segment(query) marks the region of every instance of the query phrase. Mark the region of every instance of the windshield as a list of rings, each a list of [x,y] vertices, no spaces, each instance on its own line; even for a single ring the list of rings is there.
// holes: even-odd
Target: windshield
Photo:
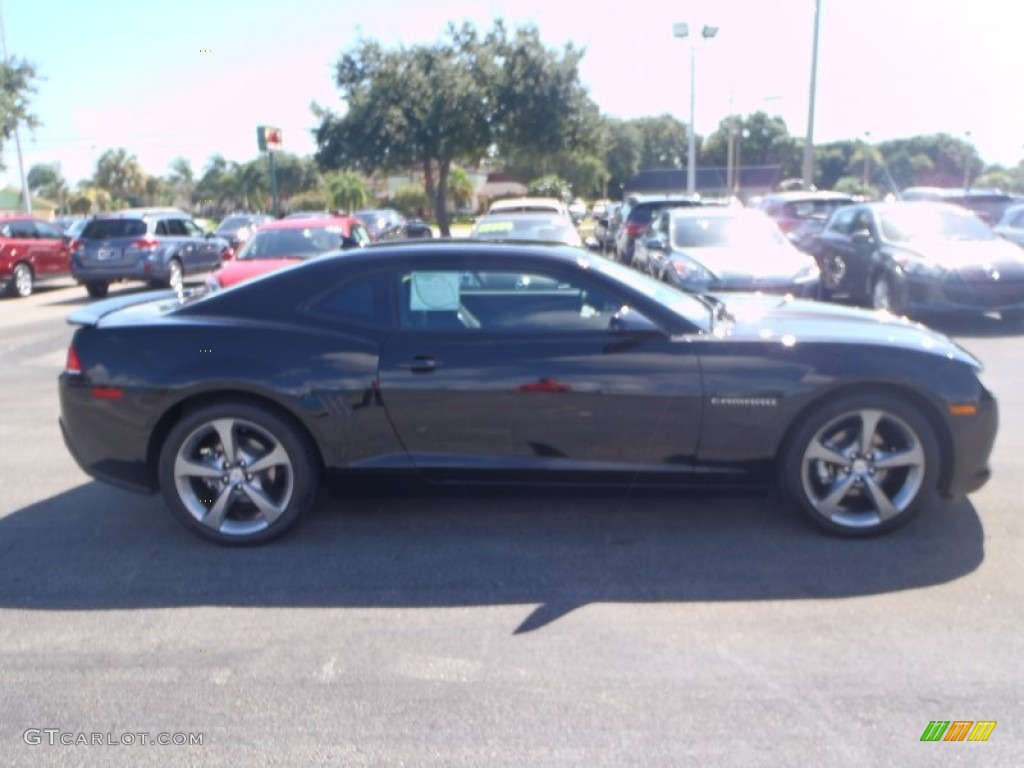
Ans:
[[[229,216],[223,220],[217,228],[216,232],[234,232],[251,223],[251,218],[247,216]]]
[[[736,216],[675,216],[672,221],[672,240],[674,245],[679,248],[724,247],[777,245],[784,245],[785,239],[775,222],[760,216],[740,215]]]
[[[885,211],[881,216],[881,233],[885,239],[894,242],[906,242],[925,239],[973,240],[995,240],[996,236],[991,229],[972,213],[951,207],[935,208],[914,204],[909,204],[897,210]]]
[[[480,219],[470,234],[472,238],[490,240],[519,240],[579,244],[579,236],[574,226],[560,216],[510,215],[512,216],[488,216]]]
[[[693,295],[685,292],[621,264],[603,258],[587,255],[587,263],[595,270],[610,277],[665,307],[690,324],[702,329],[708,329],[710,315],[708,306]]]
[[[343,248],[343,233],[339,227],[309,227],[305,228],[259,230],[246,244],[238,254],[238,260],[278,259],[285,258],[304,259]]]

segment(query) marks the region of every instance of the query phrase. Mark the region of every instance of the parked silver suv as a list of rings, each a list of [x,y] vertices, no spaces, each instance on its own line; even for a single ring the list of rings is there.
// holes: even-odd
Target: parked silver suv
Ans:
[[[180,288],[186,276],[216,270],[230,254],[230,246],[227,240],[204,231],[184,212],[173,209],[132,209],[95,216],[88,221],[77,240],[72,243],[71,273],[80,284],[84,284],[91,297],[106,296],[110,282],[128,280],[146,281],[155,287]]]

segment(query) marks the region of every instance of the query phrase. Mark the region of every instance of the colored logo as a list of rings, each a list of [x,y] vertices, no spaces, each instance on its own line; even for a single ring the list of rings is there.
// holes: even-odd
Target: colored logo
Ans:
[[[997,724],[997,721],[930,721],[921,737],[920,741],[987,741]]]

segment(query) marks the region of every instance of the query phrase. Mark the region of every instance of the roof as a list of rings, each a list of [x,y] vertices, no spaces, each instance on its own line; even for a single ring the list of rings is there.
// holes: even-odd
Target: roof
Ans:
[[[316,228],[324,228],[332,226],[341,227],[349,227],[360,222],[352,216],[324,216],[320,217],[278,219],[259,226],[258,230],[282,230]]]
[[[771,193],[763,196],[762,201],[784,201],[788,202],[795,201],[834,200],[854,201],[854,197],[848,194],[831,191],[792,190],[783,192]]]

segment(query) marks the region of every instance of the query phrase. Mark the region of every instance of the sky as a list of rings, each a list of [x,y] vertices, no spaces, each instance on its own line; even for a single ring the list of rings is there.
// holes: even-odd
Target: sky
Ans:
[[[717,36],[696,46],[696,129],[706,136],[730,112],[766,111],[783,116],[792,136],[806,135],[815,0],[645,0],[634,4],[570,0],[274,0],[181,0],[171,3],[148,0],[0,0],[8,55],[35,63],[41,79],[31,105],[43,126],[21,136],[26,171],[35,163],[58,163],[71,184],[92,174],[97,157],[108,148],[124,147],[137,156],[147,174],[166,175],[172,158],[184,156],[199,176],[213,153],[243,162],[257,157],[256,125],[282,127],[285,149],[302,155],[314,152],[312,103],[344,110],[332,74],[340,55],[368,37],[394,48],[439,40],[449,22],[469,22],[486,31],[499,17],[511,26],[534,24],[549,47],[571,44],[586,49],[579,75],[603,113],[624,119],[668,113],[688,123],[690,98],[690,40],[673,38],[673,23],[718,26]],[[821,0],[815,143],[850,138],[875,141],[941,131],[971,140],[987,163],[1017,164],[1024,156],[1024,100],[1019,95],[1024,5],[1008,0]],[[0,184],[19,184],[14,141],[5,144]]]

